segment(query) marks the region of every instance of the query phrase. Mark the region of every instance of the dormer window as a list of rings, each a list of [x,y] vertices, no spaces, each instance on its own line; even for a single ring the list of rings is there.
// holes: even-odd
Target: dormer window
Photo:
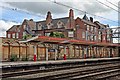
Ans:
[[[60,28],[64,27],[64,24],[60,21],[59,20],[57,24],[58,28]]]
[[[47,29],[50,29],[52,25],[52,23],[48,23],[47,25]]]
[[[40,22],[38,25],[38,30],[41,30],[42,28],[42,26]]]

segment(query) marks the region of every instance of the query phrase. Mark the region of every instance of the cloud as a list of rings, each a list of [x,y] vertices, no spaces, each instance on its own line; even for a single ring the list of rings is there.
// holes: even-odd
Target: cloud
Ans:
[[[18,25],[19,23],[10,22],[6,22],[2,20],[0,20],[0,37],[5,37],[6,35],[6,30],[7,30],[13,26],[14,25]]]
[[[48,1],[48,0],[43,1],[45,2],[6,2],[10,5],[16,7],[20,9],[23,9],[28,11],[33,12],[37,14],[47,15],[45,14],[47,13],[45,12],[50,11],[54,14],[63,14],[68,13],[68,10],[69,8],[62,6],[59,5]],[[70,6],[81,10],[89,12],[94,14],[98,13],[102,13],[110,11],[110,9],[108,9],[104,6],[100,4],[99,4],[93,0],[93,1],[84,0],[84,1],[77,0],[73,0],[69,1],[68,0],[62,1],[56,0],[56,1]]]
[[[36,13],[37,14],[47,15],[45,14],[49,11],[50,11],[55,14],[67,13],[66,12],[68,11],[65,9],[68,9],[62,6],[60,6],[56,4],[49,2],[6,2],[12,6],[17,7],[17,8],[25,10]],[[34,5],[34,6],[33,7],[33,5]]]
[[[107,13],[111,11],[111,10],[105,7],[100,4],[96,3],[98,2],[94,2],[90,4],[88,3],[84,4],[85,7],[86,5],[85,9],[86,11],[92,14],[102,13],[106,13],[107,11]]]

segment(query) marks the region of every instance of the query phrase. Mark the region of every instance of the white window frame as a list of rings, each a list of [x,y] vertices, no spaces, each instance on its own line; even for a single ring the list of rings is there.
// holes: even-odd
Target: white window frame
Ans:
[[[45,36],[49,36],[51,34],[49,33],[45,33]]]
[[[90,26],[88,24],[87,26],[87,31],[89,31],[90,30]]]
[[[82,33],[82,38],[86,38],[86,35],[84,31]]]
[[[97,28],[95,26],[94,31],[97,32]]]
[[[42,26],[38,25],[38,30],[42,30]]]
[[[68,37],[74,37],[74,32],[73,31],[69,31],[68,33]]]
[[[101,40],[101,32],[99,30],[98,35],[98,39]]]
[[[8,34],[8,38],[11,38],[11,34]]]
[[[12,36],[12,38],[15,38],[15,33],[13,33]]]
[[[95,36],[91,35],[91,39],[93,42],[94,38],[94,37]]]
[[[16,38],[19,38],[19,33],[16,33]]]
[[[95,35],[94,37],[94,41],[96,41],[97,40],[97,36]]]
[[[93,25],[92,27],[91,25],[91,31],[95,30],[94,29]]]

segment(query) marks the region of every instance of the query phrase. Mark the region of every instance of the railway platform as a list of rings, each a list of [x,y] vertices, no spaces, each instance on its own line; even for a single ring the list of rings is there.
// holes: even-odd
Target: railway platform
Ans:
[[[70,78],[72,80],[88,78],[97,78],[92,80],[96,80],[98,78],[102,79],[111,77],[115,77],[119,75],[120,69],[119,70],[120,62],[120,57],[115,57],[113,58],[102,58],[84,59],[75,59],[65,60],[47,61],[39,61],[33,62],[35,61],[21,62],[4,62],[0,64],[2,64],[1,69],[2,67],[2,74],[0,74],[1,77],[2,75],[3,80],[19,80],[17,79],[24,80],[56,80],[61,79],[68,80]],[[103,75],[104,73],[104,76],[100,76]]]
[[[114,60],[120,60],[120,57],[115,57],[113,58],[98,58],[84,59],[74,59],[62,60],[58,60],[54,61],[56,60],[44,61],[35,61],[37,62],[31,61],[27,61],[21,62],[23,61],[17,62],[4,62],[0,63],[1,64],[1,68],[6,68],[9,67],[7,68],[14,67],[18,67],[27,66],[38,65],[42,65],[47,64],[45,65],[54,64],[59,64],[70,63],[74,63],[81,62],[79,63],[90,62],[96,62],[101,61],[105,61],[109,60],[107,61]]]

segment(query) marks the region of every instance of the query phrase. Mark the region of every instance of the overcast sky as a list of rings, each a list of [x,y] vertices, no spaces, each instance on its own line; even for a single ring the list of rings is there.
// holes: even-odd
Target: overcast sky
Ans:
[[[53,1],[53,0],[21,0],[1,0],[0,6],[3,6],[7,8],[2,8],[0,7],[0,12],[2,17],[0,21],[0,36],[5,36],[5,31],[11,27],[12,25],[19,24],[26,18],[27,19],[31,19],[31,18],[35,20],[36,21],[42,20],[46,18],[46,13],[49,11],[51,11],[53,19],[54,18],[67,17],[70,8],[56,4],[49,1]],[[114,10],[107,7],[101,4],[96,0],[54,0],[54,1],[67,5],[75,8],[81,10],[100,16],[116,21],[118,21],[118,12],[114,11]],[[105,24],[109,24],[111,26],[118,26],[118,24],[114,22],[104,19],[94,16],[88,14],[86,15],[91,16],[95,19],[93,20],[98,20],[103,23]],[[120,0],[98,0],[109,6],[117,10],[118,10],[118,8],[108,2],[109,1],[114,4],[118,6],[118,1]],[[74,10],[75,19],[77,17],[78,17],[82,18],[85,13],[83,12]]]

